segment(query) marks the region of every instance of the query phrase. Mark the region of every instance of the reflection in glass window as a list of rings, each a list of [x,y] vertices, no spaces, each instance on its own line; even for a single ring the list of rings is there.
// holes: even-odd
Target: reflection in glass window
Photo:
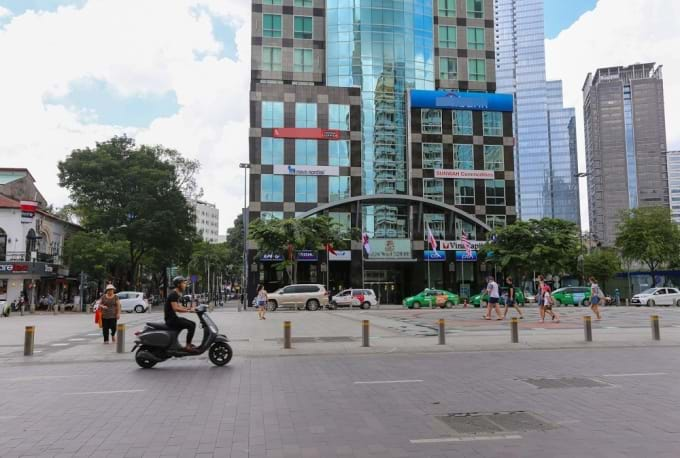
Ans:
[[[313,5],[313,0],[295,0],[294,5],[294,6],[299,7],[312,7]]]
[[[295,202],[317,202],[317,176],[295,176]]]
[[[281,26],[281,15],[269,14],[263,14],[263,37],[278,38],[282,37]]]
[[[313,72],[313,50],[311,49],[296,48],[294,51],[294,72]]]
[[[329,129],[336,129],[340,130],[349,131],[350,129],[349,114],[349,105],[339,104],[328,104],[329,116]]]
[[[262,211],[260,215],[260,219],[264,221],[278,220],[282,220],[283,218],[283,212],[277,211]]]
[[[349,141],[328,141],[329,153],[329,165],[334,166],[350,166],[350,158],[349,154],[350,146]]]
[[[329,179],[329,202],[339,201],[350,197],[350,176],[330,176]]]
[[[506,215],[486,215],[486,221],[487,225],[492,229],[492,231],[506,227],[507,223],[506,219]]]
[[[464,110],[452,110],[453,122],[453,135],[473,135],[473,122],[472,111]]]
[[[264,137],[261,140],[261,164],[283,164],[284,152],[284,144],[283,139]]]
[[[464,179],[456,179],[454,181],[455,197],[454,195],[456,205],[474,205],[475,194],[474,191],[474,180]]]
[[[450,48],[454,49],[457,48],[457,31],[455,26],[439,26],[438,30],[439,32],[439,48]]]
[[[431,133],[440,134],[442,131],[442,114],[441,110],[437,109],[421,109],[421,133]]]
[[[505,205],[505,180],[485,180],[486,205]]]
[[[439,16],[450,17],[455,17],[456,13],[456,0],[438,0],[438,10]]]
[[[462,220],[463,219],[456,218],[455,223],[455,235],[457,240],[461,240],[462,233],[464,230],[468,240],[476,240],[476,226],[470,222]]]
[[[485,32],[484,28],[474,27],[467,27],[467,39],[468,49],[475,50],[485,50]]]
[[[438,143],[422,143],[422,169],[439,169],[443,168],[442,148],[442,144]]]
[[[486,63],[484,59],[468,59],[468,79],[471,81],[486,81]]]
[[[409,211],[408,206],[382,205],[363,205],[362,210],[363,231],[368,233],[371,238],[408,238],[408,219]]]
[[[503,136],[502,115],[500,112],[489,112],[485,111],[483,114],[483,136]]]
[[[443,80],[453,80],[457,79],[457,59],[449,57],[439,57],[439,78]]]
[[[446,239],[445,234],[445,215],[437,213],[438,214],[425,213],[424,216],[425,226],[424,235],[424,239],[427,240],[427,227],[429,226],[430,229],[435,238],[439,240]]]
[[[454,144],[454,169],[461,169],[470,170],[474,169],[473,145],[469,144]]]
[[[317,165],[317,160],[318,156],[317,151],[317,140],[295,139],[295,165]]]
[[[328,215],[331,219],[339,224],[343,232],[349,232],[351,228],[351,212],[329,212]]]
[[[443,202],[444,198],[444,186],[443,179],[423,179],[423,196],[424,198]]]
[[[262,127],[267,128],[284,127],[283,116],[283,102],[274,102],[262,101]]]
[[[264,0],[263,3],[263,4],[268,5],[282,5],[281,0]]]
[[[500,145],[484,145],[484,170],[496,170],[500,171],[504,170],[504,158],[503,147]]]
[[[467,18],[484,18],[483,5],[483,0],[467,0]]]
[[[262,69],[266,71],[281,71],[281,48],[277,47],[262,47]]]
[[[283,202],[283,176],[279,175],[263,174],[261,177],[261,202]]]
[[[317,127],[317,115],[316,104],[312,103],[296,103],[295,123],[295,127],[300,128],[313,128]]]
[[[313,33],[312,17],[300,16],[294,16],[294,38],[301,39],[312,39]]]

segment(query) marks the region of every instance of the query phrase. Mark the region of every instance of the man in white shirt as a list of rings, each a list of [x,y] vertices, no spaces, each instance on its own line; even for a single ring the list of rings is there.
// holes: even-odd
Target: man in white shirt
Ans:
[[[487,310],[484,319],[491,320],[491,311],[494,307],[497,316],[497,320],[503,320],[499,304],[500,294],[499,287],[495,280],[492,276],[488,276],[487,281],[488,281],[486,291],[489,297],[487,304]]]

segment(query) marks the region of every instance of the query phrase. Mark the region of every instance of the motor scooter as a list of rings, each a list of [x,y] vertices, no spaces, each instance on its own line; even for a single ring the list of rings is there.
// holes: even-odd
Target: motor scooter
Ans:
[[[137,338],[131,352],[136,352],[135,357],[137,364],[143,368],[152,368],[158,363],[173,357],[180,358],[199,355],[207,351],[210,361],[217,366],[223,366],[230,362],[234,352],[229,344],[229,339],[223,334],[219,334],[217,326],[207,313],[208,307],[204,305],[198,305],[195,310],[203,331],[203,338],[201,344],[194,351],[188,351],[178,343],[178,331],[167,326],[165,322],[147,322],[143,330],[135,333]]]

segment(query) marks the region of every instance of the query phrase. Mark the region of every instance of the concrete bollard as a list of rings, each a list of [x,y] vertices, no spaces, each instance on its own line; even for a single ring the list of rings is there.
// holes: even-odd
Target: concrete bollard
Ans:
[[[627,297],[625,300],[625,306],[628,307],[629,305],[629,300]]]
[[[368,347],[370,346],[369,339],[369,329],[370,325],[369,320],[363,320],[362,323],[362,347]]]
[[[283,325],[284,333],[284,349],[290,349],[292,348],[291,343],[291,322],[289,321],[284,321]]]
[[[657,315],[652,315],[651,318],[652,336],[653,340],[658,341],[660,340],[660,323],[659,316]]]
[[[438,320],[439,332],[439,339],[438,344],[441,345],[445,345],[446,343],[445,319],[440,319]]]
[[[34,346],[35,326],[26,326],[25,329],[24,353],[24,356],[33,356]]]
[[[583,317],[584,323],[584,329],[585,341],[588,342],[592,342],[592,329],[591,316],[585,316]]]
[[[518,317],[513,317],[511,320],[511,339],[512,343],[519,343],[518,321]]]
[[[125,349],[125,332],[126,328],[125,324],[117,324],[116,333],[116,353],[124,353]]]

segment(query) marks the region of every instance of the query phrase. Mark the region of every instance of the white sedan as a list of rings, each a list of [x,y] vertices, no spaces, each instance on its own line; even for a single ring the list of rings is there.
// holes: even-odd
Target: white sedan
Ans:
[[[651,306],[660,305],[669,306],[673,305],[680,306],[680,290],[673,288],[659,287],[661,288],[650,288],[638,294],[634,295],[631,302],[636,305],[644,305]]]
[[[123,291],[116,294],[120,300],[121,304],[121,309],[123,312],[132,313],[130,312],[143,313],[149,310],[149,304],[148,300],[144,298],[143,292]]]

